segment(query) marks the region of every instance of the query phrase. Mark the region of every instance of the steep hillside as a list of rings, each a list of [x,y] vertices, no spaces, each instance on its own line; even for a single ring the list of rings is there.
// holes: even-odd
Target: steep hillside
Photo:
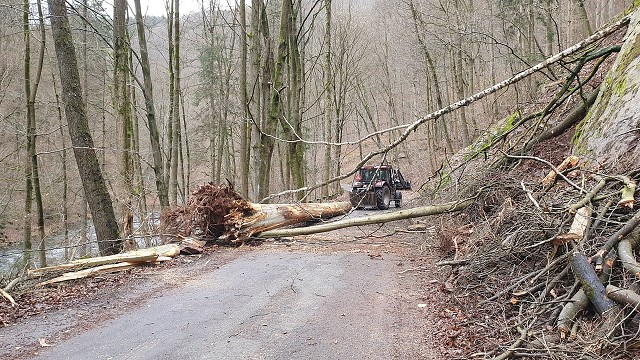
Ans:
[[[638,141],[640,112],[638,108],[638,35],[640,12],[635,11],[623,40],[620,32],[582,55],[563,64],[570,71],[565,81],[547,87],[546,94],[524,111],[502,121],[482,141],[458,156],[453,171],[444,174],[435,189],[443,189],[437,199],[478,195],[478,200],[464,212],[437,219],[437,246],[442,260],[439,264],[444,302],[442,313],[459,308],[459,317],[445,317],[451,331],[445,331],[439,336],[465,355],[460,358],[514,358],[567,359],[638,358],[639,324],[637,314],[640,266],[635,259],[633,249],[640,240],[640,214],[634,206],[637,199],[636,184],[640,177]]]

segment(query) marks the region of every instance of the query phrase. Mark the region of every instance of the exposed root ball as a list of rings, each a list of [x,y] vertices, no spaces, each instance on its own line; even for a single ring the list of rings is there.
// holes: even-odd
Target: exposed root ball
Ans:
[[[210,183],[201,185],[193,192],[184,206],[170,209],[161,214],[161,230],[163,234],[172,234],[184,237],[193,236],[212,238],[217,238],[236,229],[236,218],[250,215],[255,211],[251,205],[230,187]]]

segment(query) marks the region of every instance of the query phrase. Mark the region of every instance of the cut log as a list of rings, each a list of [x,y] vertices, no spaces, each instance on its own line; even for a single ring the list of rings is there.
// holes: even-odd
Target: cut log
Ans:
[[[586,230],[588,226],[592,211],[591,207],[581,207],[576,213],[570,229],[567,233],[559,235],[553,239],[552,244],[556,247],[561,245],[570,241],[578,240],[582,239]]]
[[[36,286],[42,286],[65,281],[80,279],[84,278],[113,272],[122,271],[132,268],[139,265],[139,263],[125,262],[120,262],[122,263],[109,264],[95,267],[74,272],[65,273],[60,276],[54,278],[49,280],[38,283]]]
[[[195,238],[186,238],[181,241],[179,245],[180,249],[180,253],[184,255],[193,255],[202,253],[204,250],[204,246],[206,245],[206,241],[194,239]]]
[[[586,294],[583,289],[579,289],[577,293],[572,296],[570,300],[562,309],[558,317],[558,323],[557,328],[560,333],[562,339],[566,338],[568,333],[571,331],[572,325],[575,319],[580,312],[587,308],[589,300]]]
[[[586,256],[579,252],[574,252],[570,258],[570,264],[576,278],[580,283],[590,301],[594,306],[597,312],[601,315],[615,306],[615,303],[607,297],[605,289],[593,267]]]
[[[474,198],[437,205],[420,207],[376,215],[342,220],[309,227],[288,229],[271,230],[258,233],[256,236],[263,238],[272,238],[313,234],[335,230],[348,227],[359,226],[370,224],[377,224],[400,220],[434,215],[455,212],[463,210],[473,203]]]
[[[571,330],[575,319],[580,312],[587,308],[590,300],[582,287],[563,307],[558,317],[557,329],[559,330],[562,339],[564,339]],[[616,251],[610,251],[607,255],[603,270],[599,275],[599,279],[601,283],[607,282],[616,259]]]
[[[28,270],[28,277],[37,277],[51,272],[91,267],[122,262],[138,263],[145,262],[154,262],[159,256],[174,257],[180,253],[179,245],[175,244],[169,244],[156,247],[148,248],[125,253],[107,256],[76,260],[69,263],[46,267]]]

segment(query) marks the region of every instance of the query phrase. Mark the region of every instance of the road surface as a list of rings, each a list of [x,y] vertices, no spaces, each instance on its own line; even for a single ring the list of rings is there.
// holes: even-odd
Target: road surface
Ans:
[[[381,259],[362,253],[344,253],[322,254],[302,252],[268,251],[251,251],[220,267],[212,267],[190,280],[157,297],[148,300],[138,306],[73,337],[40,350],[34,359],[338,359],[388,359],[396,357],[394,344],[395,298],[397,294],[396,262],[391,255]]]

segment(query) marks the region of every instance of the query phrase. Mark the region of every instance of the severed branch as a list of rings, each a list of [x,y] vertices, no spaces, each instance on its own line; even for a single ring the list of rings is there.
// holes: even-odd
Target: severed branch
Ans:
[[[619,206],[625,207],[629,209],[633,209],[635,201],[634,197],[637,186],[635,181],[626,176],[616,176],[615,178],[623,182],[625,185],[621,192],[621,199],[618,203]]]
[[[579,209],[585,206],[591,202],[593,198],[606,184],[607,183],[606,178],[603,178],[599,180],[599,181],[594,187],[594,188],[585,195],[581,200],[576,203],[571,205],[569,208],[570,212],[575,212]]]
[[[550,167],[554,172],[569,184],[577,190],[582,193],[586,192],[586,191],[566,177],[561,170],[556,167],[551,163],[543,159],[537,157],[531,156],[524,156],[512,155],[505,153],[504,154],[507,158],[516,159],[525,159],[538,161],[543,163]]]
[[[508,359],[512,357],[516,349],[518,349],[521,345],[526,339],[528,333],[527,329],[525,329],[518,327],[518,330],[520,334],[520,336],[505,352],[498,356],[492,359],[495,360],[503,360]]]
[[[575,211],[579,208],[591,202],[599,191],[610,181],[617,180],[625,184],[621,192],[621,198],[618,205],[632,210],[635,202],[634,197],[636,189],[636,182],[627,176],[619,176],[608,176],[602,177],[598,176],[599,182],[595,185],[593,189],[586,194],[583,199],[569,207],[569,211]]]
[[[633,253],[633,249],[637,246],[640,239],[640,231],[633,231],[628,237],[620,241],[618,245],[618,253],[622,264],[625,269],[633,274],[636,278],[636,280],[640,280],[640,263],[637,262]]]
[[[640,307],[640,295],[633,291],[629,289],[622,289],[612,285],[607,285],[606,290],[607,296],[611,299],[621,304],[625,305],[629,305],[636,309]]]
[[[557,168],[549,172],[541,182],[543,185],[548,186],[555,182],[556,178],[556,174],[559,172],[565,171],[568,169],[573,168],[577,165],[579,161],[578,157],[574,155],[571,155],[565,159]]]

